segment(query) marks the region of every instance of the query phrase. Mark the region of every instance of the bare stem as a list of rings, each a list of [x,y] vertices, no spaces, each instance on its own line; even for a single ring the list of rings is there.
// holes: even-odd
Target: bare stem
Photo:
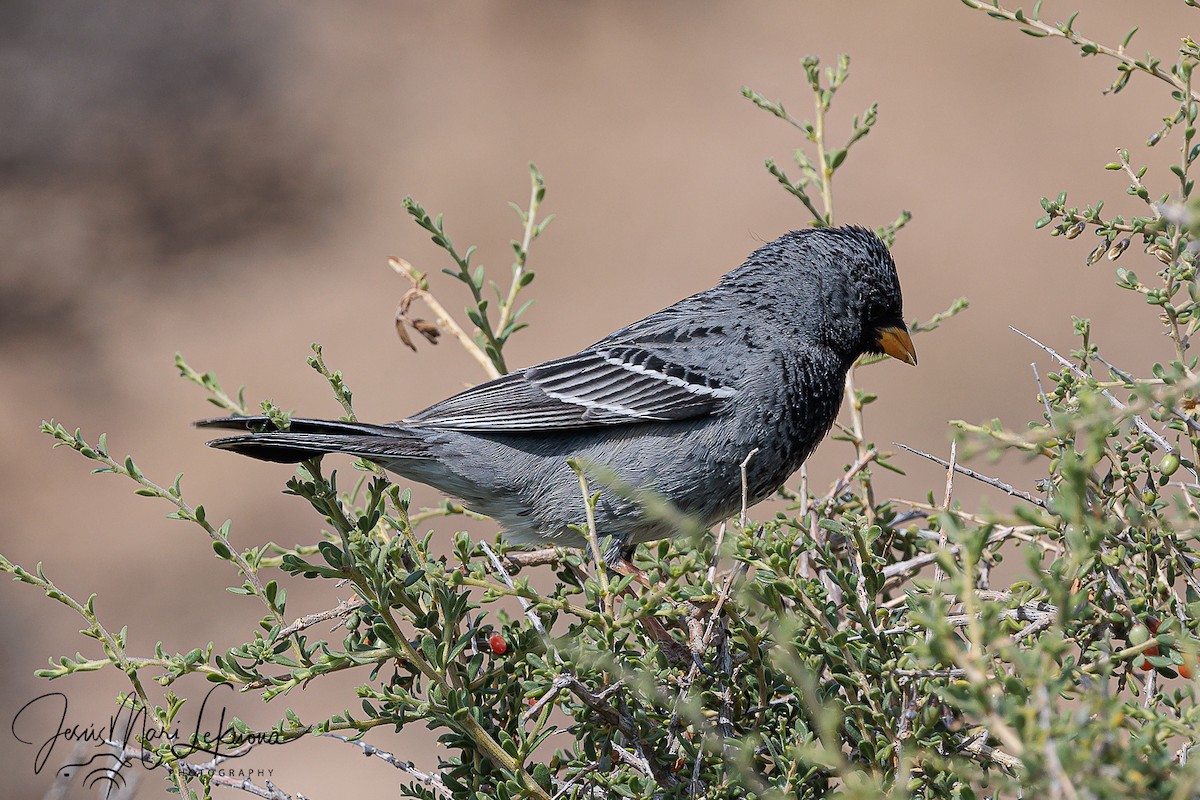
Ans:
[[[394,256],[388,258],[388,263],[394,271],[408,278],[413,284],[413,288],[420,300],[426,304],[438,319],[443,328],[450,332],[468,354],[482,367],[489,377],[493,379],[499,377],[501,373],[482,349],[462,328],[431,293],[423,287],[425,276],[406,260]]]
[[[1030,493],[1015,488],[1011,485],[961,466],[956,463],[952,465],[948,462],[932,455],[900,443],[896,443],[897,446],[909,452],[934,462],[946,468],[987,484],[1003,491],[1010,495],[1021,499],[1043,508],[1047,507],[1046,502]]]
[[[1123,48],[1112,48],[1096,42],[1081,35],[1068,25],[1063,23],[1053,26],[1023,14],[1019,20],[1016,13],[1000,6],[998,2],[982,2],[982,0],[962,0],[971,8],[985,12],[990,16],[1012,22],[1016,22],[1034,31],[1040,36],[1050,38],[1061,38],[1083,49],[1107,56],[1133,69],[1143,72],[1167,83],[1180,92],[1191,96],[1193,100],[1200,100],[1200,96],[1191,90],[1190,86],[1170,71],[1164,69],[1156,63],[1145,63],[1128,55]]]

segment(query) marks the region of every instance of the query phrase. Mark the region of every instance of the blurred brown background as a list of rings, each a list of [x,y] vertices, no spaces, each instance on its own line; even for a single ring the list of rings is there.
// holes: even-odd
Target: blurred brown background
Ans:
[[[80,598],[96,590],[101,618],[114,629],[127,622],[134,652],[238,643],[260,614],[257,606],[223,591],[235,579],[198,530],[164,519],[163,503],[134,497],[123,479],[87,476],[90,465],[37,432],[43,417],[108,437],[114,454],[133,453],[147,474],[164,482],[183,469],[185,495],[219,520],[234,517],[234,542],[312,542],[319,522],[299,501],[278,494],[290,470],[207,450],[189,422],[211,412],[198,390],[175,377],[171,357],[180,350],[197,369],[216,369],[226,386],[315,416],[339,413],[324,383],[303,363],[311,341],[323,342],[329,365],[344,371],[364,420],[396,419],[483,377],[452,342],[410,353],[396,339],[391,319],[405,285],[385,265],[394,253],[435,274],[446,263],[401,208],[407,193],[440,212],[457,244],[476,243],[493,276],[507,277],[517,223],[506,201],[527,202],[527,161],[537,162],[550,186],[544,210],[559,216],[532,251],[531,328],[513,338],[509,362],[519,366],[566,353],[712,282],[760,243],[807,222],[802,208],[761,167],[765,156],[786,164],[798,137],[738,94],[745,83],[804,116],[810,106],[799,63],[804,54],[853,54],[851,81],[835,100],[835,138],[874,99],[882,120],[838,174],[838,219],[879,226],[907,207],[916,217],[895,248],[910,318],[925,318],[966,294],[973,307],[943,331],[919,337],[920,368],[885,362],[862,373],[862,382],[883,395],[867,416],[871,436],[945,453],[948,419],[1025,421],[1039,412],[1029,364],[1037,354],[1006,329],[1011,324],[1069,350],[1072,314],[1093,318],[1100,345],[1114,362],[1141,371],[1170,354],[1146,307],[1111,284],[1112,263],[1082,266],[1093,240],[1057,241],[1033,229],[1040,197],[1066,188],[1081,203],[1109,197],[1112,213],[1134,209],[1120,175],[1101,170],[1119,145],[1150,165],[1151,191],[1168,191],[1167,156],[1142,145],[1173,106],[1165,87],[1139,77],[1120,96],[1101,95],[1115,74],[1110,62],[1082,58],[1063,42],[1034,40],[957,3],[566,3],[442,4],[41,3],[9,0],[0,7],[0,407],[4,422],[2,553],[28,566],[42,559],[49,575]],[[103,672],[48,685],[31,677],[50,655],[95,653],[70,612],[24,586],[0,587],[0,759],[7,797],[41,797],[68,747],[58,749],[43,774],[33,775],[33,751],[6,730],[18,708],[43,691],[67,692],[70,723],[105,721],[123,678]],[[273,782],[311,797],[394,796],[400,773],[325,739],[254,755],[238,768],[273,769]],[[1153,50],[1169,62],[1193,19],[1181,2],[1088,2],[1078,29],[1113,45],[1136,23],[1135,51]],[[235,699],[230,709],[265,727],[290,704],[312,719],[358,705],[350,679],[271,704]],[[420,728],[371,741],[431,767],[437,749]],[[887,480],[889,491],[919,497],[942,482],[940,470],[901,456],[910,478]],[[847,459],[846,446],[828,442],[810,462],[813,481],[825,486]],[[294,586],[290,610],[297,615],[333,605],[332,591]],[[437,276],[433,288],[453,310],[463,306],[458,284]],[[1034,475],[1013,462],[994,468],[1028,488]],[[1157,265],[1134,247],[1121,264],[1148,273]],[[1043,17],[1063,20],[1075,7],[1048,0]],[[141,796],[156,796],[163,784],[150,775]]]

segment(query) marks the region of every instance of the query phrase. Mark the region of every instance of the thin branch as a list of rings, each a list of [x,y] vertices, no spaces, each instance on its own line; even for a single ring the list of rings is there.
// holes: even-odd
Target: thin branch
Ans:
[[[394,256],[388,258],[388,264],[393,270],[409,279],[413,285],[412,291],[434,312],[442,326],[451,333],[464,349],[484,370],[491,379],[500,377],[501,373],[470,335],[465,332],[434,296],[430,291],[421,288],[426,276],[404,259]]]
[[[591,762],[568,780],[560,785],[552,800],[562,800],[571,789],[584,778],[593,772],[599,770],[600,766],[599,762]],[[595,785],[586,789],[587,796],[595,797],[601,800],[606,800],[610,796]],[[578,793],[571,795],[578,798]]]
[[[711,583],[715,582],[721,552],[727,528],[727,522],[722,522],[718,527],[714,547],[713,556],[707,572],[707,580]],[[744,531],[744,521],[743,526]]]
[[[1050,620],[1046,624],[1051,624],[1058,614],[1058,608],[1050,604],[1042,602],[1032,602],[1022,604],[1015,608],[1001,610],[998,615],[1000,619],[1010,619],[1037,623],[1046,620]],[[945,622],[952,627],[965,627],[982,618],[980,613],[962,613],[945,616]],[[914,625],[902,625],[880,631],[880,635],[897,635],[910,632],[918,628]],[[1017,634],[1023,638],[1029,635],[1026,628]],[[978,595],[983,599],[987,591],[978,591]]]
[[[1010,495],[1026,501],[1043,508],[1047,507],[1046,502],[1024,491],[1017,489],[1012,486],[997,479],[989,477],[970,469],[954,464],[952,468],[956,472],[987,484],[1003,491]],[[947,469],[951,468],[951,463],[932,455],[900,443],[894,443],[899,447],[909,452],[934,462]]]
[[[960,668],[945,668],[943,669],[897,669],[889,670],[885,673],[900,678],[924,679],[925,678],[958,678],[963,677],[965,671]]]
[[[550,547],[527,551],[509,551],[502,558],[510,568],[520,569],[526,567],[555,564],[559,563],[564,555],[574,548]]]
[[[360,597],[356,596],[346,600],[339,601],[338,605],[333,608],[300,617],[286,627],[281,630],[275,640],[281,640],[315,625],[328,620],[344,617],[353,611],[365,605],[365,601]]]
[[[607,697],[623,684],[619,682],[608,687],[601,694],[594,693],[573,675],[565,674],[560,676],[564,685],[586,705],[612,725],[638,747],[639,751],[645,754],[645,748],[641,747],[639,734],[632,718],[624,714],[607,702]],[[668,788],[677,785],[679,781],[668,767],[647,756],[645,765],[648,772],[659,785]]]
[[[998,764],[1010,771],[1015,771],[1023,768],[1023,762],[1018,758],[984,743],[989,737],[987,730],[981,730],[977,735],[968,737],[964,736],[959,742],[959,750]]]
[[[845,393],[850,399],[850,411],[853,430],[852,434],[857,457],[856,464],[860,464],[855,474],[873,460],[877,454],[874,448],[868,448],[866,444],[862,410],[862,406],[858,400],[854,377],[855,370],[851,368],[846,374],[845,383]],[[866,516],[869,523],[874,525],[875,519],[875,504],[873,483],[868,478],[864,478],[863,483]]]
[[[918,572],[927,565],[936,563],[939,552],[929,552],[902,561],[889,564],[884,566],[881,572],[885,579],[890,579],[894,578],[907,579]],[[960,549],[957,544],[943,549],[952,555],[956,555]]]
[[[1200,432],[1200,422],[1182,412],[1173,405],[1164,404],[1160,402],[1158,406],[1170,412],[1173,416],[1181,421],[1193,432]],[[1094,358],[1099,361],[1117,377],[1131,386],[1135,386],[1141,382],[1133,376],[1115,366],[1097,353]]]
[[[847,490],[851,481],[864,469],[878,457],[878,451],[873,447],[860,453],[854,463],[837,479],[823,498],[813,505],[822,516],[828,514],[838,497]]]
[[[1193,100],[1200,101],[1200,95],[1193,91],[1185,82],[1169,71],[1163,69],[1156,64],[1143,63],[1125,53],[1124,47],[1112,48],[1084,37],[1063,23],[1056,26],[1049,25],[1027,15],[1018,18],[1017,13],[1001,7],[998,2],[992,3],[975,0],[964,0],[965,4],[974,9],[983,11],[994,17],[1021,24],[1034,31],[1040,36],[1062,38],[1081,48],[1086,48],[1114,59],[1132,70],[1136,69],[1167,83],[1182,93],[1190,94]]]
[[[1132,167],[1128,159],[1128,151],[1123,148],[1117,148],[1116,151],[1122,168],[1129,178],[1137,196],[1144,197],[1144,200],[1155,220],[1160,219],[1162,215],[1157,203],[1149,198],[1149,193],[1137,172]]]
[[[739,518],[740,525],[744,529],[747,523],[748,491],[748,479],[747,475],[748,465],[752,458],[759,452],[759,448],[755,447],[749,451],[740,465],[741,489],[741,502]]]
[[[613,742],[612,747],[619,760],[631,766],[645,777],[649,778],[653,777],[649,763],[647,759],[626,749]]]
[[[1032,343],[1050,355],[1063,366],[1071,371],[1078,377],[1086,382],[1094,379],[1070,361],[1059,355],[1056,351],[1029,335],[1010,325],[1011,330]],[[1166,441],[1161,435],[1142,420],[1140,416],[1133,415],[1132,420],[1138,429],[1154,441],[1156,445],[1166,453],[1175,453],[1175,448]],[[1101,393],[1109,402],[1112,407],[1120,411],[1127,411],[1127,406],[1119,400],[1107,389],[1101,388]]]
[[[957,441],[951,441],[950,459],[947,463],[947,474],[943,507],[949,513],[953,491],[953,481],[957,466]],[[938,584],[945,582],[947,578],[946,573],[939,562],[935,562],[934,582]],[[947,538],[943,528],[939,532],[939,550],[945,550],[947,543]]]
[[[516,591],[516,587],[511,577],[507,571],[501,559],[487,543],[482,541],[478,544],[488,558],[497,574],[509,589]],[[540,617],[529,600],[519,594],[516,594],[517,599],[523,609],[525,614],[536,631],[545,638],[547,633]],[[547,643],[550,650],[554,652],[553,647]]]
[[[885,565],[880,571],[885,580],[884,592],[912,577],[928,565],[936,563],[939,553],[944,552],[940,550],[927,552],[902,561]],[[1012,539],[1016,539],[1040,546],[1048,552],[1062,552],[1061,546],[1052,542],[1047,542],[1042,538],[1031,535],[1029,531],[1041,531],[1041,527],[1028,525],[1018,527],[1012,526],[996,529],[990,534],[986,543],[990,547]],[[959,545],[949,545],[944,551],[952,555],[957,555],[960,551]],[[931,536],[941,536],[931,531],[919,532]],[[903,596],[896,599],[901,603],[906,602]],[[968,515],[958,512],[965,519]],[[979,524],[987,524],[971,520],[967,520]]]
[[[365,742],[334,733],[324,733],[323,736],[339,740],[360,748],[366,757],[375,757],[408,774],[441,797],[453,798],[453,793],[445,785],[440,775],[433,773],[426,773],[418,769],[412,761],[401,759],[389,752]]]
[[[539,207],[545,186],[539,173],[531,168],[531,193],[528,211],[524,212],[525,222],[522,241],[517,252],[517,256],[514,262],[512,279],[507,297],[501,305],[499,318],[496,329],[503,342],[507,340],[506,330],[514,317],[514,307],[526,270],[526,265],[529,247],[537,235],[536,213]]]
[[[1064,797],[1068,800],[1078,800],[1078,794],[1061,762],[1058,753],[1058,744],[1051,731],[1051,718],[1050,697],[1045,685],[1041,684],[1037,687],[1038,717],[1044,740],[1043,750],[1045,761],[1051,775],[1051,796]]]
[[[608,579],[607,568],[600,547],[595,518],[595,502],[589,488],[588,482],[582,466],[573,459],[569,459],[568,463],[577,475],[584,506],[586,519],[586,536],[596,568],[604,610],[611,616],[613,612],[613,600]]]
[[[1037,367],[1036,362],[1031,362],[1030,365],[1035,377],[1035,381],[1039,390],[1039,398],[1043,403],[1046,413],[1048,423],[1052,423],[1053,416],[1048,397],[1046,393]]]
[[[1013,635],[1012,638],[1016,643],[1029,638],[1052,625],[1054,621],[1054,615],[1047,615],[1033,622]]]
[[[1058,542],[1047,539],[1045,535],[1048,529],[1043,526],[1030,524],[1025,524],[1003,529],[1006,537],[1015,539],[1038,547],[1047,552],[1061,553],[1065,551],[1064,546]],[[960,508],[956,510],[956,515],[964,521],[980,526],[997,524],[995,519],[986,519],[980,515],[965,511]],[[925,512],[937,513],[941,511],[940,506],[935,506],[917,501],[895,498],[893,502],[906,504],[915,509]],[[937,538],[937,533],[929,531],[930,538]],[[989,542],[996,540],[992,537]]]
[[[760,451],[757,447],[749,451],[740,466],[741,490],[741,503],[739,517],[739,524],[744,532],[748,521],[748,466],[752,458]],[[719,527],[714,545],[713,557],[707,572],[707,580],[714,583],[727,527],[723,521]]]

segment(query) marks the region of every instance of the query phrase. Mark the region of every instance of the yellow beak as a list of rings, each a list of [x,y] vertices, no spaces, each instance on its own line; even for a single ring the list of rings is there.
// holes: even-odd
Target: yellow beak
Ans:
[[[897,326],[880,329],[877,336],[877,342],[886,354],[914,366],[918,363],[915,349],[908,332],[904,327]]]

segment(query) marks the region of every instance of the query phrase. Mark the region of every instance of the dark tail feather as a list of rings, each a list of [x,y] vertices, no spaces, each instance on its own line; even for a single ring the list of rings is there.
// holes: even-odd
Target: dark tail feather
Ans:
[[[292,418],[289,430],[284,432],[274,430],[269,419],[263,416],[209,419],[196,422],[196,426],[231,429],[265,430],[207,441],[207,446],[231,451],[261,460],[285,463],[295,463],[327,453],[342,453],[378,461],[385,461],[398,458],[421,458],[430,456],[420,436],[406,428],[358,423]]]
[[[354,422],[294,418],[290,420],[289,433],[324,433],[337,434],[356,433],[372,435],[387,435],[403,429],[396,426],[382,425]],[[277,430],[270,419],[263,415],[212,418],[196,421],[194,427],[252,431],[257,432]]]

